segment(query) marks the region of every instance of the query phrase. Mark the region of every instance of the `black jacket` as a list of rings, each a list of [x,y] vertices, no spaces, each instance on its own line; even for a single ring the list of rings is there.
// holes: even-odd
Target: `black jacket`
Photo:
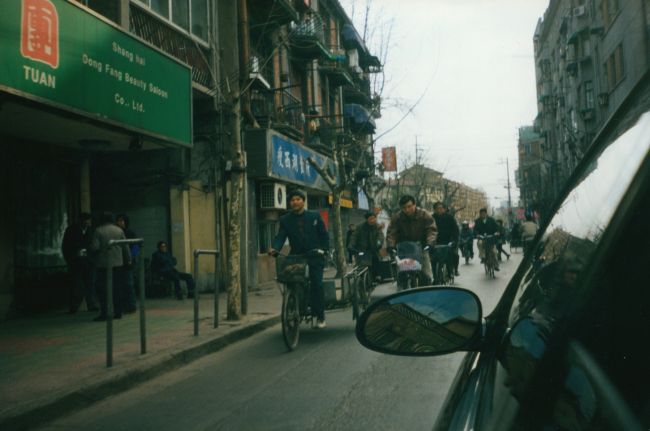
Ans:
[[[437,244],[445,245],[451,242],[457,243],[459,238],[459,229],[455,219],[450,213],[446,213],[441,215],[434,214],[433,218],[434,217],[438,231]]]
[[[311,250],[316,249],[329,250],[329,237],[323,220],[319,213],[311,211],[305,211],[301,214],[297,214],[293,212],[289,212],[280,218],[280,223],[279,230],[272,243],[273,249],[280,250],[288,237],[291,250],[291,254],[304,254]]]
[[[381,228],[377,225],[372,226],[365,222],[359,224],[354,232],[350,241],[349,247],[354,251],[368,253],[374,255],[378,255],[379,250],[383,244],[384,236]]]
[[[175,270],[176,260],[170,252],[165,252],[157,251],[152,254],[151,267],[152,271],[160,273],[171,272]]]
[[[64,233],[62,244],[62,253],[67,264],[70,265],[87,260],[79,255],[79,251],[82,249],[88,249],[90,245],[91,235],[91,229],[89,228],[83,231],[80,224],[76,223],[67,228]]]
[[[475,221],[474,231],[475,235],[492,235],[496,234],[499,230],[498,226],[496,222],[493,218],[488,216],[484,222],[480,217],[477,219]]]

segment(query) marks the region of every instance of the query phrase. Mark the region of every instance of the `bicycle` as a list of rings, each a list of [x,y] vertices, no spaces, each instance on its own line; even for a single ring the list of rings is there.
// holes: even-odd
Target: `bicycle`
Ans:
[[[292,255],[276,254],[276,268],[277,280],[281,285],[282,299],[281,318],[283,339],[286,346],[291,351],[297,347],[299,339],[299,327],[303,320],[308,322],[313,325],[313,318],[307,304],[310,292],[310,287],[307,260],[306,255]]]
[[[434,279],[434,284],[443,285],[452,285],[454,282],[454,271],[451,253],[453,249],[454,243],[452,242],[448,244],[436,245],[431,250],[431,260]]]
[[[469,239],[461,240],[461,247],[460,247],[462,255],[463,256],[465,260],[465,264],[467,265],[469,264],[469,260],[473,258],[473,241],[470,237]]]
[[[369,304],[372,291],[372,283],[370,271],[370,267],[372,264],[372,256],[371,256],[361,252],[357,254],[356,260],[356,264],[352,271],[345,276],[354,279],[348,282],[350,285],[350,291],[353,314],[353,319],[356,320]]]
[[[495,269],[498,265],[497,259],[495,251],[495,246],[497,238],[496,235],[481,235],[477,237],[482,241],[482,246],[484,250],[484,264],[485,272],[488,278],[495,279]]]

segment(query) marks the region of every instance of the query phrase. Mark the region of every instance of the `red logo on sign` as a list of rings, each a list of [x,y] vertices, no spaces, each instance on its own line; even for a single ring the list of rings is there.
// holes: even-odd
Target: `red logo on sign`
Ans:
[[[22,27],[21,50],[21,56],[44,63],[56,69],[59,63],[59,21],[57,11],[54,5],[48,0],[22,0]]]

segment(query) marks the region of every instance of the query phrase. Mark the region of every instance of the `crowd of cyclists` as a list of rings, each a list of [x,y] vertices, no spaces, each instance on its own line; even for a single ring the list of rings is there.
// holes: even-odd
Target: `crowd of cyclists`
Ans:
[[[445,204],[436,202],[431,213],[417,206],[415,198],[409,195],[403,195],[399,201],[400,210],[391,219],[386,233],[385,244],[388,254],[392,257],[397,256],[397,244],[404,242],[418,242],[427,253],[423,253],[422,272],[424,276],[424,283],[439,283],[444,280],[436,280],[435,264],[437,260],[444,259],[448,274],[456,277],[460,276],[459,267],[461,253],[467,264],[474,256],[474,240],[477,240],[477,247],[481,264],[486,258],[484,238],[494,236],[493,251],[497,257],[495,271],[499,271],[499,262],[510,258],[510,254],[503,247],[509,240],[518,245],[531,241],[537,230],[537,225],[529,215],[523,223],[515,222],[509,231],[502,221],[489,216],[486,208],[480,209],[478,218],[470,225],[469,220],[462,221],[460,226]],[[359,261],[358,256],[363,256],[365,264],[371,267],[371,273],[376,281],[380,281],[380,252],[384,239],[382,227],[377,221],[376,213],[368,212],[366,216],[366,221],[357,226],[351,227],[346,238],[346,243],[350,261]],[[443,254],[434,252],[444,246],[447,251]]]
[[[377,221],[377,214],[371,212],[365,213],[365,220],[360,224],[349,229],[346,241],[349,263],[368,266],[374,282],[381,282],[383,272],[380,267],[382,263],[381,250],[384,244],[389,255],[399,262],[399,244],[415,244],[419,251],[418,271],[422,277],[420,285],[443,284],[446,280],[438,279],[440,265],[445,265],[446,272],[451,278],[459,276],[460,250],[467,264],[474,256],[474,239],[476,239],[481,263],[486,259],[485,238],[496,238],[495,242],[488,242],[490,253],[497,253],[499,262],[504,254],[507,260],[511,256],[502,248],[507,240],[525,243],[535,235],[538,226],[529,218],[521,225],[515,224],[509,233],[501,221],[489,216],[485,208],[480,209],[479,216],[470,227],[469,221],[463,221],[461,227],[443,202],[434,203],[433,214],[417,206],[415,197],[405,194],[399,201],[399,210],[392,216],[384,237],[383,226]],[[312,310],[317,320],[317,328],[325,327],[322,280],[325,257],[329,249],[329,242],[326,227],[319,213],[304,210],[305,194],[302,190],[293,190],[288,195],[290,211],[281,218],[279,231],[268,254],[276,255],[288,238],[292,255],[308,255]],[[498,261],[494,270],[499,271]]]

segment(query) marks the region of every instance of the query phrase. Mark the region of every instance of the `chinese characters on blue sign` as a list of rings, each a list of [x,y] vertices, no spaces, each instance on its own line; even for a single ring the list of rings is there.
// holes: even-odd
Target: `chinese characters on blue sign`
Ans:
[[[326,160],[328,165],[333,170],[333,164],[331,160],[299,145],[286,140],[276,135],[272,135],[271,162],[271,176],[284,180],[301,184],[309,187],[326,191],[329,190],[325,182],[318,173],[309,163],[307,159],[311,156],[321,167]]]

